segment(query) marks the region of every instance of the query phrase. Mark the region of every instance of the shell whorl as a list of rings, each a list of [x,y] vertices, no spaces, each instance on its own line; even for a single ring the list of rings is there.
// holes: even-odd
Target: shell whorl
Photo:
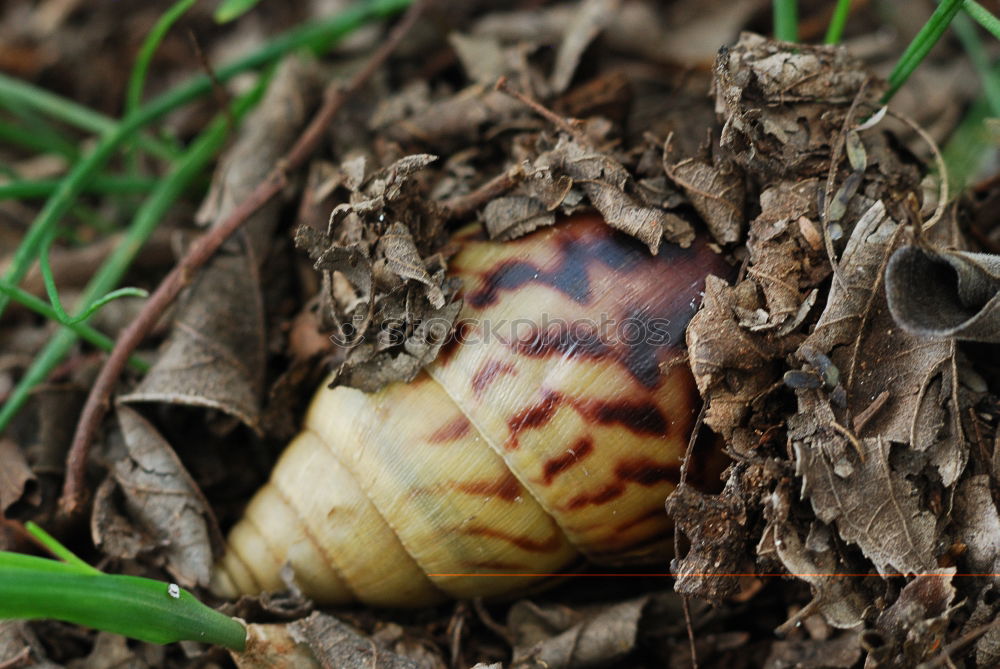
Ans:
[[[678,481],[680,462],[697,409],[697,394],[687,366],[668,364],[680,354],[684,328],[696,309],[707,273],[728,274],[727,265],[700,241],[687,250],[666,245],[655,258],[637,242],[609,229],[597,215],[580,216],[506,244],[486,241],[469,229],[457,236],[463,247],[450,266],[464,284],[464,305],[454,334],[434,363],[411,384],[396,383],[371,396],[351,388],[319,389],[307,414],[303,432],[294,439],[230,536],[228,549],[216,572],[215,591],[225,595],[283,588],[281,569],[287,564],[301,589],[319,602],[338,603],[357,600],[376,606],[422,606],[449,597],[491,596],[525,589],[583,556],[601,564],[638,561],[666,554],[669,524],[662,503]]]

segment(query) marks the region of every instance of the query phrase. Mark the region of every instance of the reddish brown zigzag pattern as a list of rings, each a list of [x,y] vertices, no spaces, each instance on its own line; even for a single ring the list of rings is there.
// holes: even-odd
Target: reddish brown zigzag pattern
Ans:
[[[564,507],[569,510],[574,510],[591,505],[599,505],[607,503],[621,496],[625,491],[627,482],[631,482],[646,486],[652,486],[662,482],[670,482],[676,484],[679,480],[679,465],[671,463],[661,463],[646,459],[623,459],[617,464],[614,471],[616,481],[608,484],[598,492],[581,494],[569,500]]]
[[[473,527],[453,528],[456,533],[496,538],[512,544],[525,551],[541,553],[554,551],[562,545],[562,537],[558,530],[544,541],[536,541],[526,537],[514,535],[489,527]]]
[[[575,216],[575,225],[555,228],[544,243],[552,250],[552,262],[542,266],[537,262],[516,258],[503,259],[487,270],[474,272],[467,279],[466,307],[472,310],[481,310],[499,303],[502,295],[532,284],[547,286],[581,307],[580,313],[606,312],[617,329],[614,340],[576,324],[537,328],[526,337],[507,342],[508,347],[521,354],[536,358],[557,355],[565,357],[610,360],[622,365],[636,381],[648,388],[656,388],[662,381],[659,365],[676,352],[682,344],[684,331],[694,312],[703,283],[691,283],[689,277],[712,273],[727,277],[733,270],[700,239],[686,249],[670,244],[662,246],[658,256],[651,256],[643,245],[606,226],[596,214]],[[443,351],[445,361],[453,353],[456,342],[464,333],[456,332]],[[611,291],[595,277],[615,276],[615,290]],[[505,245],[515,253],[522,239]]]
[[[500,481],[468,481],[455,483],[455,488],[465,493],[491,497],[496,496],[508,501],[514,501],[522,494],[522,488],[520,483],[513,475],[508,472],[506,476]]]
[[[546,485],[550,484],[558,474],[563,472],[571,467],[592,453],[594,449],[593,442],[590,438],[581,438],[563,454],[549,459],[543,464],[543,480]]]
[[[508,450],[516,450],[519,446],[517,438],[519,434],[527,430],[543,426],[551,420],[560,406],[567,404],[571,406],[590,422],[604,425],[617,424],[635,433],[656,436],[669,436],[669,423],[658,406],[649,400],[619,400],[611,401],[587,399],[577,400],[565,396],[557,392],[546,392],[541,401],[522,410],[508,420],[511,437],[505,445]]]
[[[471,384],[473,392],[477,396],[481,396],[493,381],[502,375],[515,375],[517,372],[516,368],[512,363],[495,360],[489,360],[479,369],[473,377]]]

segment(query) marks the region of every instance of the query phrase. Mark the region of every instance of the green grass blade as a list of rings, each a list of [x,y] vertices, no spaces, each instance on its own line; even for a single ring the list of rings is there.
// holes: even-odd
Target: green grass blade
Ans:
[[[142,94],[150,63],[158,47],[167,33],[176,21],[189,9],[193,6],[196,0],[177,0],[158,20],[145,39],[138,52],[130,77],[127,88],[125,109],[127,114],[132,113],[140,106]]]
[[[156,186],[158,180],[150,178],[138,177],[117,177],[97,175],[86,186],[84,190],[88,193],[108,195],[146,194]],[[6,183],[0,183],[0,200],[11,199],[34,199],[50,196],[58,187],[61,179],[41,179],[37,180],[17,180]],[[2,124],[0,124],[0,140],[2,140]]]
[[[1000,40],[1000,20],[985,8],[981,5],[973,0],[964,0],[963,7],[966,13],[997,39]]]
[[[107,117],[84,106],[26,82],[0,73],[0,104],[19,103],[88,131],[100,134],[112,133],[118,128],[119,122]],[[161,140],[146,136],[142,136],[139,141],[144,150],[160,158],[171,159],[177,155],[177,150]]]
[[[838,0],[824,39],[826,44],[837,44],[841,41],[851,9],[851,0]]]
[[[4,120],[0,120],[0,142],[7,145],[20,147],[36,153],[54,153],[63,156],[72,161],[77,159],[79,154],[75,147],[68,149],[63,144],[55,145],[45,138],[37,136],[27,131],[22,127]]]
[[[125,102],[125,110],[126,116],[134,114],[140,106],[143,90],[151,61],[162,40],[173,25],[189,9],[193,6],[196,0],[177,0],[157,21],[144,40],[138,52],[127,86]],[[135,146],[129,152],[128,160],[131,173],[138,173]]]
[[[75,317],[70,317],[63,308],[49,260],[49,251],[54,238],[54,234],[43,246],[39,258],[40,268],[44,286],[51,306],[55,313],[59,322],[65,325],[74,325],[85,321],[105,304],[121,297],[148,297],[148,291],[136,288],[124,288],[113,291],[95,300],[90,304],[83,307],[80,314]]]
[[[983,95],[989,104],[993,115],[1000,116],[1000,71],[993,67],[988,53],[969,18],[963,15],[957,15],[954,20],[952,26],[958,39],[962,44],[980,79],[983,90]]]
[[[99,574],[101,572],[82,560],[37,524],[32,521],[27,521],[24,526],[27,531],[48,550],[55,556],[64,562],[71,565],[75,565],[81,572]]]
[[[952,26],[980,77],[983,92],[979,99],[970,107],[959,125],[949,138],[942,152],[948,170],[949,188],[958,193],[972,180],[983,166],[987,153],[996,149],[984,124],[987,118],[1000,116],[1000,67],[992,65],[987,51],[969,18],[961,14],[955,17]]]
[[[798,21],[797,0],[773,0],[773,12],[774,34],[775,38],[782,41],[791,42],[798,42]]]
[[[87,304],[114,289],[138,252],[171,206],[189,184],[199,176],[225,142],[229,129],[229,119],[220,113],[192,144],[138,210],[125,236],[88,284],[79,299],[82,304]],[[76,342],[78,330],[63,328],[56,333],[33,361],[0,409],[0,433],[27,400],[33,388],[47,377],[62,360]],[[232,115],[238,119],[261,98],[267,79],[263,78],[255,89],[237,100]]]
[[[0,619],[56,619],[107,631],[158,644],[187,640],[216,644],[238,651],[245,649],[246,629],[241,623],[206,606],[185,590],[178,588],[172,596],[167,583],[133,576],[84,573],[79,566],[36,557],[0,551]]]
[[[4,294],[29,309],[55,322],[60,322],[59,316],[51,306],[44,301],[17,287],[0,280],[0,294]],[[66,326],[74,336],[80,338],[98,348],[109,352],[113,349],[114,341],[90,326],[80,322],[65,322],[61,324]],[[142,373],[148,371],[149,365],[133,355],[130,359],[131,366]],[[8,401],[3,407],[2,412],[14,399],[13,391]],[[27,399],[27,393],[24,398],[20,400],[18,407]],[[59,338],[59,333],[50,343]],[[70,340],[70,345],[74,342],[75,338]]]
[[[70,208],[75,198],[121,144],[140,128],[161,117],[170,111],[196,98],[210,89],[211,81],[206,75],[200,75],[151,101],[126,118],[109,133],[104,135],[95,148],[76,164],[47,202],[15,253],[10,269],[4,279],[8,284],[16,285],[27,272],[36,257],[41,243],[47,233]],[[216,73],[217,80],[224,81],[239,73],[271,62],[291,51],[305,46],[314,47],[326,45],[369,21],[397,12],[406,7],[412,0],[377,0],[356,5],[328,20],[309,24],[279,36],[257,52],[219,69]],[[0,295],[0,316],[11,299],[5,295]],[[0,75],[0,99],[3,95],[4,82],[15,81]]]
[[[888,80],[889,88],[881,100],[882,104],[886,104],[906,81],[941,37],[963,5],[963,0],[942,0],[931,16],[908,46],[890,74]]]
[[[221,24],[229,22],[241,16],[249,11],[261,1],[259,0],[222,0],[215,12],[214,17],[215,21]]]
[[[16,118],[21,125],[21,132],[48,147],[45,152],[58,154],[74,160],[79,156],[79,151],[73,141],[27,105],[15,100],[5,100],[3,104],[12,116]]]

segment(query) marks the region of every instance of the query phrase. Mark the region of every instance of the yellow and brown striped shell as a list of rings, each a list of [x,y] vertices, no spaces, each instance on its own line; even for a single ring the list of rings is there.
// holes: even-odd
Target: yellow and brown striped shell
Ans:
[[[493,596],[525,589],[583,557],[601,564],[622,564],[666,555],[669,525],[662,503],[678,480],[679,464],[697,409],[697,396],[687,365],[666,365],[680,353],[684,328],[697,307],[706,273],[729,274],[729,267],[700,241],[687,250],[665,245],[655,258],[641,244],[609,229],[596,215],[581,215],[513,242],[492,243],[469,231],[459,236],[463,246],[450,267],[464,283],[464,306],[454,335],[434,363],[411,384],[395,383],[372,395],[344,387],[318,390],[302,429],[283,454],[267,484],[258,492],[229,537],[229,547],[215,574],[214,590],[227,596],[282,588],[284,565],[306,595],[326,604],[357,601],[376,606],[421,606],[451,597]]]

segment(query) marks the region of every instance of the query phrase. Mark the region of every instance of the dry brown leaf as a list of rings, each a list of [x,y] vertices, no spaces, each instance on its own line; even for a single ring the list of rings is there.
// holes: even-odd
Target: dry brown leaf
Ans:
[[[567,23],[556,53],[556,59],[549,80],[550,87],[553,93],[558,94],[567,89],[577,68],[581,56],[595,37],[618,15],[620,0],[584,0],[576,9],[571,20]]]
[[[790,517],[792,502],[789,482],[785,479],[767,500],[765,511],[769,522],[757,551],[759,556],[774,555],[790,574],[809,583],[814,597],[806,606],[781,625],[779,631],[789,631],[814,613],[821,613],[830,626],[841,629],[857,628],[863,621],[868,596],[860,589],[860,579],[837,576],[842,571],[828,531],[824,532],[823,527],[797,528]]]
[[[230,651],[230,655],[239,669],[275,669],[279,667],[294,667],[298,669],[319,669],[323,666],[318,662],[306,643],[300,642],[293,638],[291,632],[286,624],[262,624],[252,623],[247,626],[247,638],[246,647],[243,652]]]
[[[671,217],[662,209],[646,206],[631,192],[634,188],[634,182],[625,167],[609,154],[600,152],[575,139],[561,136],[555,147],[539,156],[535,162],[535,167],[548,170],[555,175],[566,175],[583,190],[590,202],[602,215],[608,224],[638,239],[647,245],[653,254],[657,252],[662,237],[686,247],[694,240],[694,232],[690,225],[675,216]]]
[[[361,634],[334,617],[315,612],[307,618],[286,625],[292,638],[299,643],[307,646],[321,667],[333,669],[422,669],[420,664],[376,644],[374,640]]]
[[[1000,343],[1000,255],[906,246],[896,250],[889,262],[885,277],[889,307],[896,321],[909,332],[915,335],[933,338],[952,337],[956,339]]]
[[[492,199],[483,210],[483,223],[488,235],[491,239],[508,240],[528,234],[538,228],[553,225],[556,219],[555,213],[545,206],[544,202],[537,198],[527,195],[513,195]]]
[[[950,607],[956,595],[952,580],[956,570],[952,568],[941,568],[936,573],[918,575],[903,588],[895,602],[878,616],[875,625],[880,634],[881,643],[877,651],[880,660],[887,666],[915,666],[933,657],[940,648],[945,632],[949,625]]]
[[[713,165],[696,158],[688,158],[670,165],[664,152],[664,169],[670,178],[682,188],[690,200],[692,205],[705,222],[714,239],[721,244],[731,244],[739,241],[742,235],[744,220],[745,191],[744,174],[733,165],[725,163]]]
[[[847,111],[861,87],[870,77],[859,62],[841,46],[814,46],[801,44],[791,51],[785,45],[751,33],[743,33],[735,46],[722,49],[716,61],[715,73],[716,111],[724,121],[720,145],[736,163],[759,176],[781,177],[787,175],[800,179],[812,176],[825,176],[828,170],[833,138],[838,137]],[[870,85],[866,90],[867,99],[874,101],[879,94],[878,85]]]
[[[114,476],[122,490],[129,515],[145,528],[165,556],[167,570],[183,587],[205,586],[209,583],[213,562],[212,546],[221,549],[222,539],[209,505],[172,449],[149,422],[128,406],[119,406],[117,415],[128,453],[114,464]]]
[[[467,78],[474,83],[484,87],[489,87],[508,72],[507,59],[500,42],[487,36],[479,36],[475,37],[459,32],[453,32],[448,35],[448,40],[464,70]]]
[[[157,402],[212,408],[233,416],[254,430],[259,431],[260,400],[263,389],[266,353],[264,311],[256,265],[245,256],[219,255],[200,271],[178,310],[171,334],[162,348],[155,364],[134,389],[120,398],[121,402]]]
[[[443,218],[421,189],[420,173],[437,158],[428,154],[415,154],[401,158],[365,177],[365,162],[355,158],[342,171],[355,175],[343,183],[352,187],[347,201],[334,207],[326,233],[302,225],[296,232],[296,244],[308,251],[323,278],[318,314],[321,330],[332,331],[332,340],[345,351],[335,382],[371,392],[393,381],[408,381],[435,358],[450,331],[461,305],[456,299],[459,281],[446,278],[443,257],[436,251],[442,239]]]
[[[682,594],[691,595],[714,601],[721,601],[738,592],[740,584],[739,579],[733,575],[746,571],[747,557],[746,512],[743,502],[730,484],[720,495],[708,495],[682,483],[669,496],[666,503],[667,512],[674,520],[676,526],[690,541],[691,547],[683,558],[675,558],[671,563],[671,571],[676,574],[675,591]]]
[[[863,651],[861,645],[861,631],[846,631],[831,639],[810,639],[780,640],[772,643],[770,653],[763,665],[771,669],[848,669],[855,666],[861,658]]]
[[[708,406],[705,416],[706,424],[730,440],[735,429],[742,424],[754,401],[775,384],[780,375],[778,363],[785,353],[782,347],[788,345],[753,332],[741,322],[740,314],[755,313],[760,310],[756,286],[747,280],[732,288],[723,280],[710,275],[706,279],[705,294],[701,308],[695,315],[685,331],[691,368],[700,393]]]
[[[989,574],[989,580],[1000,585],[1000,517],[992,494],[990,477],[986,475],[974,475],[963,479],[956,488],[954,502],[953,513],[956,529],[956,539],[967,547],[962,557],[962,564],[967,566],[967,570],[972,573]]]
[[[818,179],[808,179],[800,181],[782,181],[764,189],[760,196],[761,212],[751,224],[747,245],[750,256],[748,275],[757,283],[764,298],[765,320],[751,329],[758,331],[774,331],[779,337],[796,330],[807,317],[815,299],[817,287],[828,277],[830,271],[821,240],[816,244],[807,237],[808,232],[815,230],[811,221],[818,221],[817,200],[822,185]]]
[[[458,92],[450,98],[432,103],[424,109],[407,118],[399,121],[383,130],[387,138],[405,144],[416,142],[442,150],[457,143],[464,144],[478,140],[482,127],[505,122],[527,115],[521,103],[500,92],[481,85],[475,85]]]
[[[33,506],[37,506],[40,501],[39,494],[37,490],[37,480],[21,450],[13,440],[6,438],[0,438],[0,498],[0,515],[4,514],[11,506],[23,499]]]
[[[45,651],[45,647],[32,630],[27,621],[9,620],[0,620],[0,666],[8,667],[31,667],[35,669],[59,669],[62,665],[49,661]]]
[[[552,669],[584,669],[590,667],[606,667],[624,659],[634,648],[643,611],[649,600],[648,596],[586,611],[575,611],[561,606],[541,607],[528,601],[519,601],[509,610],[507,623],[515,638],[512,668],[524,668],[542,666]]]
[[[959,419],[955,343],[944,340],[934,340],[912,336],[896,327],[889,313],[882,279],[890,254],[904,238],[903,228],[887,216],[883,203],[879,201],[871,205],[855,226],[841,257],[840,280],[834,278],[827,304],[814,330],[799,349],[799,355],[807,359],[813,351],[829,356],[838,371],[840,381],[846,393],[846,416],[839,419],[845,428],[856,430],[852,418],[863,414],[883,392],[889,393],[888,399],[864,424],[857,427],[858,437],[872,437],[908,445],[920,452],[925,452],[939,472],[944,486],[952,486],[963,470],[968,456]]]
[[[414,280],[427,286],[426,295],[428,302],[437,310],[445,305],[445,298],[440,288],[428,272],[407,227],[401,223],[396,222],[379,238],[378,249],[384,257],[386,262],[386,269],[404,280]]]
[[[260,400],[263,392],[266,354],[265,320],[259,273],[272,243],[282,204],[276,199],[256,212],[212,260],[201,270],[178,308],[176,323],[156,362],[135,390],[120,399],[127,402],[152,401],[214,408],[233,416],[259,433]],[[280,67],[265,96],[241,128],[240,136],[219,164],[210,193],[199,212],[200,220],[220,222],[242,202],[293,142],[312,105],[318,98],[317,74],[312,63],[291,58]]]
[[[860,439],[855,446],[842,434],[830,426],[836,421],[828,406],[821,402],[804,400],[802,396],[816,391],[798,391],[800,396],[799,413],[789,419],[789,437],[795,450],[796,471],[803,479],[803,496],[809,499],[817,518],[829,524],[835,523],[841,537],[847,542],[856,544],[882,574],[922,573],[936,569],[936,518],[923,504],[919,491],[903,472],[896,470],[890,461],[891,443],[882,437]]]

